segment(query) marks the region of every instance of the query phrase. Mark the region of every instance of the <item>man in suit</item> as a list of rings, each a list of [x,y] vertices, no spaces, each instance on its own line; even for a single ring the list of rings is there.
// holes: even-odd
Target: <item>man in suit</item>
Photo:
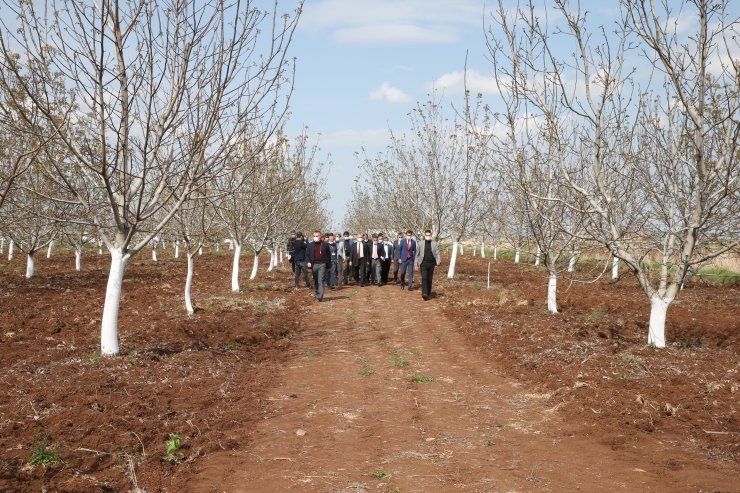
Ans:
[[[307,289],[311,288],[306,263],[306,243],[301,232],[298,232],[296,240],[293,244],[294,249],[293,254],[296,268],[295,273],[295,289],[299,289],[299,284],[301,272],[303,272]]]
[[[368,246],[365,242],[362,241],[361,235],[360,237],[351,248],[350,257],[350,266],[356,268],[358,277],[355,282],[359,282],[361,287],[364,287],[366,280],[366,267],[370,253]]]
[[[347,255],[349,252],[349,236],[348,232],[345,232],[343,237],[338,234],[336,238],[337,254],[337,279],[336,286],[340,286],[343,284],[347,284],[347,274],[349,273],[344,271],[348,268]]]
[[[399,243],[404,237],[403,233],[399,232],[396,239],[393,243],[393,252],[394,254],[392,258],[394,259],[393,263],[394,281],[394,285],[397,284],[398,279],[398,275],[399,269],[401,264],[395,261],[399,248]]]
[[[408,286],[408,290],[412,292],[414,265],[416,254],[416,243],[413,238],[413,232],[409,229],[406,233],[406,238],[399,241],[399,247],[397,255],[397,261],[400,265],[401,275],[401,285],[402,291],[405,287],[405,278],[407,271],[409,277]]]
[[[381,274],[381,281],[383,285],[387,284],[389,275],[390,267],[393,262],[394,257],[393,246],[381,233],[378,238],[379,243],[382,244],[385,255],[385,259],[383,262]]]
[[[314,242],[307,246],[307,267],[312,270],[313,275],[316,299],[320,302],[323,300],[324,288],[324,278],[331,268],[331,250],[328,243],[322,241],[320,231],[315,231],[313,235]]]
[[[441,265],[441,258],[437,242],[432,240],[432,234],[430,230],[426,230],[424,240],[418,246],[415,264],[415,268],[421,271],[422,298],[426,301],[431,297],[432,287],[432,280],[435,267]]]
[[[291,238],[288,242],[286,247],[288,259],[291,265],[292,272],[295,273],[294,245],[296,240],[296,233],[294,230],[291,234]]]
[[[373,284],[375,284],[379,287],[382,286],[382,274],[383,264],[386,259],[386,255],[382,240],[379,240],[379,236],[374,234],[372,237],[372,243],[370,246],[370,257],[372,262],[371,271],[373,274]]]

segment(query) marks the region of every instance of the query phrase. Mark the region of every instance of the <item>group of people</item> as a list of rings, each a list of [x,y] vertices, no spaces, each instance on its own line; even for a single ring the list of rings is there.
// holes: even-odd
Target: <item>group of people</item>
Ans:
[[[373,285],[380,287],[388,284],[391,267],[393,267],[393,285],[397,284],[400,276],[401,289],[413,290],[414,270],[420,271],[422,297],[425,301],[431,298],[434,269],[442,263],[438,243],[434,241],[430,230],[425,231],[424,240],[417,243],[411,230],[404,233],[399,232],[395,241],[381,233],[375,234],[358,234],[351,236],[346,230],[343,235],[331,233],[325,235],[315,230],[311,241],[300,232],[293,232],[287,246],[288,257],[295,276],[295,289],[300,289],[300,279],[302,273],[307,288],[315,290],[315,296],[318,301],[323,301],[325,284],[331,290],[351,283],[362,287]]]

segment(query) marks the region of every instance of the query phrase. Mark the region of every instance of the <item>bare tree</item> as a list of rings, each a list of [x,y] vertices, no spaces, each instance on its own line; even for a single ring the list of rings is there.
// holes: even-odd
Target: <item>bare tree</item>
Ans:
[[[0,77],[7,80],[6,86],[21,85],[32,107],[40,111],[74,157],[73,166],[53,165],[48,171],[72,192],[80,204],[90,210],[72,177],[83,177],[86,188],[98,188],[107,201],[107,212],[98,225],[112,258],[101,329],[101,351],[105,354],[118,354],[117,319],[124,268],[128,259],[150,243],[177,211],[190,193],[222,170],[229,152],[244,138],[252,139],[252,149],[259,151],[284,116],[292,86],[286,54],[299,15],[279,17],[276,3],[271,12],[259,11],[250,0],[232,3],[183,1],[154,3],[144,0],[128,0],[122,4],[106,2],[87,4],[72,1],[48,2],[42,16],[31,2],[4,0],[5,11],[12,13],[20,30],[2,23]],[[75,108],[73,121],[61,122],[51,105],[68,98],[70,89],[74,97],[69,108]],[[15,47],[34,70],[23,71],[10,51]],[[54,74],[60,74],[67,89],[60,90]],[[79,141],[80,127],[88,138]],[[55,14],[46,17],[47,9]]]

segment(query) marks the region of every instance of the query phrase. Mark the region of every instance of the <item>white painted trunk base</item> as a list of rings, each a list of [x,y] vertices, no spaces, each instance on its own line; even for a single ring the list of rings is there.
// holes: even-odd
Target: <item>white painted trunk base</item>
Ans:
[[[515,255],[515,263],[519,263],[520,255],[520,253],[518,249],[517,248]]]
[[[25,277],[27,278],[31,278],[34,276],[35,268],[35,261],[34,254],[28,254],[27,257],[27,267]]]
[[[548,307],[548,311],[553,314],[558,313],[557,308],[557,279],[556,275],[551,273],[549,278],[548,285],[548,293],[547,297]]]
[[[9,244],[8,261],[12,261],[13,257],[14,246],[14,242],[11,238],[11,240]]]
[[[241,245],[236,245],[234,248],[234,257],[232,269],[232,292],[239,292],[239,265],[240,259]],[[233,246],[233,243],[230,244]]]
[[[156,248],[153,248],[152,251],[152,260],[155,262],[157,262],[157,259]]]
[[[198,255],[201,256],[202,254],[202,247],[199,247]]]
[[[539,247],[537,249],[535,264],[535,266],[539,266],[540,265],[540,261],[541,251]]]
[[[77,271],[81,271],[81,257],[82,251],[80,247],[76,247],[75,250],[75,267]]]
[[[651,344],[658,348],[664,348],[666,343],[665,338],[665,326],[667,311],[673,299],[655,297],[650,299],[651,309],[648,338],[648,344]]]
[[[103,251],[102,253],[102,244],[103,244],[102,240],[100,240],[98,241],[99,247],[99,255],[102,255]]]
[[[474,244],[473,257],[477,256],[476,255],[476,247]]]
[[[494,249],[494,255],[493,260],[497,260],[497,246],[495,246]]]
[[[460,255],[463,255],[464,253],[463,245],[461,244],[459,245]]]
[[[234,244],[233,239],[230,243],[229,241],[229,251],[234,250]]]
[[[612,279],[617,279],[618,277],[618,273],[619,259],[615,257],[613,258],[612,273]]]
[[[188,315],[193,315],[194,311],[191,298],[191,292],[192,282],[194,270],[194,259],[192,255],[188,254],[187,257],[187,274],[184,294],[185,298],[185,305]]]
[[[453,243],[452,254],[448,271],[448,278],[453,278],[455,270],[457,254],[458,250],[458,242],[456,241]]]
[[[283,252],[284,251],[280,250],[279,255],[279,262],[282,263],[283,263]]]
[[[269,272],[273,271],[275,264],[276,266],[275,257],[275,252],[272,250],[268,250],[268,253],[270,253],[270,262],[267,270]]]
[[[485,258],[485,242],[482,242],[481,244],[481,248],[480,253],[481,251],[481,257],[484,258]]]
[[[48,246],[47,251],[47,258],[49,258],[51,257],[51,253],[53,245],[53,241],[51,241]]]
[[[4,238],[0,238],[0,254],[2,254],[3,253],[5,240]]]
[[[130,257],[128,254],[124,255],[121,248],[111,248],[111,266],[107,285],[101,325],[101,353],[105,355],[117,355],[119,352],[118,335],[118,317],[125,264]]]
[[[574,272],[574,269],[577,257],[574,253],[570,258],[569,262],[568,269],[567,271],[571,273]]]
[[[216,250],[218,253],[220,244],[218,241],[216,244]]]
[[[175,248],[174,258],[179,258],[179,243],[176,243]]]
[[[259,255],[255,253],[254,257],[253,268],[250,276],[250,280],[252,280],[256,278],[258,270],[259,260]]]

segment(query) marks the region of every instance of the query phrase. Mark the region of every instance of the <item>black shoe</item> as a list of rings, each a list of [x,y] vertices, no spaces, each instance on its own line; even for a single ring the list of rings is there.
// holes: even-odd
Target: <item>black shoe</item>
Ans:
[[[405,284],[401,284],[401,290],[405,290],[405,286],[406,288]]]
[[[414,290],[412,287],[409,287],[408,290],[410,292]]]
[[[379,283],[378,282],[377,287],[382,287],[382,285],[383,284]]]
[[[428,295],[422,295],[422,297],[424,301],[428,301],[429,298]]]

